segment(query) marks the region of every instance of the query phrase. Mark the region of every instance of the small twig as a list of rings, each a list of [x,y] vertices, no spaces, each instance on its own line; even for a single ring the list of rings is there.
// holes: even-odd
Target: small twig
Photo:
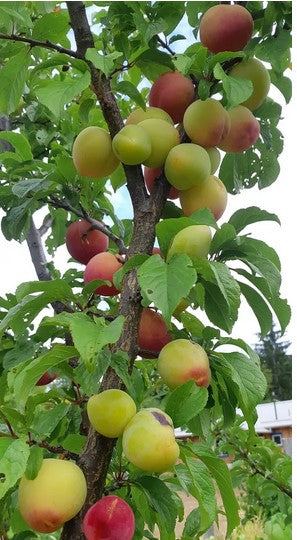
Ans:
[[[73,452],[68,451],[66,450],[61,446],[55,446],[51,445],[45,441],[43,441],[39,442],[33,439],[29,438],[27,442],[29,446],[38,446],[47,450],[52,453],[56,454],[60,454],[64,457],[68,459],[71,459],[75,461],[79,458],[79,455]]]
[[[159,37],[161,36],[157,36],[157,40],[161,46],[167,50],[172,56],[175,56],[176,54],[166,42],[161,38]]]
[[[108,78],[109,79],[111,79],[115,74],[120,73],[126,71],[127,71],[134,66],[135,62],[135,61],[130,62],[132,63],[127,62],[127,64],[126,64],[114,69],[110,74]]]
[[[84,219],[90,223],[92,229],[98,230],[102,232],[107,236],[118,246],[120,254],[127,254],[127,249],[122,240],[109,229],[109,227],[97,221],[90,216],[82,206],[80,211],[74,207],[69,203],[65,200],[62,200],[57,197],[52,195],[47,203],[56,208],[61,208],[73,213],[77,216]]]
[[[71,50],[58,45],[49,41],[42,42],[44,41],[35,40],[31,38],[14,34],[8,35],[9,34],[0,33],[0,39],[26,43],[33,47],[37,46],[57,51],[57,52],[62,53],[75,58],[79,58],[77,52]]]
[[[104,311],[93,311],[88,309],[87,312],[86,310],[87,315],[92,315],[96,317],[103,317],[105,320],[110,321],[112,322],[116,317],[111,315],[107,315]]]
[[[140,356],[145,355],[146,357],[150,356],[148,357],[154,358],[158,358],[159,354],[158,352],[144,349],[139,349],[138,351],[138,355]]]
[[[2,411],[0,411],[0,415],[3,419],[7,427],[11,437],[15,439],[18,438],[13,429],[10,423]]]

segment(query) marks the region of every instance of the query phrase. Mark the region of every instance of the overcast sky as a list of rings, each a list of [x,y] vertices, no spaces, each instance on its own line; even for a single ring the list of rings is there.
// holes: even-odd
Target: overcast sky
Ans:
[[[296,192],[295,185],[297,181],[293,174],[291,156],[296,155],[296,138],[293,132],[293,115],[296,124],[296,109],[292,103],[286,106],[283,97],[276,88],[272,87],[269,95],[283,106],[283,120],[278,125],[285,138],[284,150],[280,157],[281,172],[276,182],[266,189],[260,190],[256,187],[250,190],[244,190],[241,194],[234,196],[229,196],[227,209],[219,222],[221,224],[226,221],[237,209],[255,206],[277,214],[281,221],[281,227],[273,222],[263,222],[251,226],[244,230],[244,233],[251,232],[253,237],[263,240],[273,247],[279,255],[282,263],[282,274],[283,278],[281,290],[282,296],[288,298],[289,303],[293,303],[293,293],[296,279],[294,267],[296,246],[296,238],[292,234],[292,230],[296,231]],[[4,296],[8,292],[14,293],[17,286],[23,282],[37,279],[35,273],[26,244],[20,244],[14,241],[6,241],[1,232],[0,237],[1,269],[0,296]],[[239,337],[251,344],[256,343],[256,334],[259,330],[258,322],[243,298],[238,321],[235,325],[232,333],[232,337]],[[131,206],[129,202],[127,189],[123,186],[111,199],[120,218],[131,217]],[[57,251],[54,260],[56,267],[63,272],[71,266],[67,263],[69,255],[65,247],[61,246]],[[44,212],[35,215],[36,226],[40,226]],[[286,339],[292,340],[292,323],[290,323],[286,335]],[[176,43],[176,52],[184,50],[184,42]],[[174,33],[178,33],[177,29]]]

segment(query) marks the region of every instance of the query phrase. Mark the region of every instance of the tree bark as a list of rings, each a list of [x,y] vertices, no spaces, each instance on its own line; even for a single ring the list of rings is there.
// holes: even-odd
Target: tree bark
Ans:
[[[128,258],[137,253],[144,253],[151,254],[155,237],[155,226],[161,216],[169,190],[169,185],[163,173],[155,184],[152,195],[149,197],[146,191],[141,166],[124,166],[127,182],[127,187],[130,194],[134,212],[134,223],[132,239],[127,254]],[[80,513],[64,525],[61,539],[66,540],[83,540],[84,536],[81,529],[83,517],[90,506],[102,497],[108,469],[116,439],[108,439],[100,435],[90,428],[86,445],[78,462],[86,477],[88,489],[87,499]],[[127,352],[131,360],[131,368],[137,355],[138,347],[137,339],[139,322],[142,310],[140,291],[137,279],[136,269],[127,273],[124,277],[118,313],[125,316],[125,320],[121,336],[117,344],[113,347],[113,351],[121,350]],[[112,137],[123,127],[123,121],[117,103],[111,89],[109,80],[89,63],[91,73],[93,89],[100,103],[107,125]],[[68,2],[67,5],[77,45],[77,53],[83,59],[87,48],[95,46],[87,19],[84,4],[80,2]],[[100,390],[112,388],[124,388],[123,382],[113,370],[109,369],[104,377]]]

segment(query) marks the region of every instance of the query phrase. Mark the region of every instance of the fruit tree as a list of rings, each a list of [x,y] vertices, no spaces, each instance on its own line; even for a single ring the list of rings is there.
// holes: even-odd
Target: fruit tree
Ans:
[[[0,298],[0,537],[4,539],[32,538],[74,540],[159,538],[174,540],[176,523],[185,521],[181,539],[200,538],[218,518],[219,509],[216,494],[220,490],[229,534],[239,525],[238,505],[228,467],[215,450],[215,433],[233,425],[239,407],[254,438],[255,407],[264,397],[266,386],[257,355],[240,337],[231,335],[244,297],[257,317],[263,337],[277,319],[282,334],[290,319],[290,307],[280,295],[280,260],[275,250],[245,229],[260,221],[280,222],[276,215],[260,207],[237,208],[228,221],[223,219],[229,198],[250,187],[268,188],[278,177],[283,138],[278,126],[283,108],[273,99],[275,88],[289,102],[291,95],[290,66],[291,2],[110,2],[0,2],[0,180],[1,228],[5,239],[27,244],[37,277]],[[124,193],[133,210],[120,219],[115,209],[117,192]],[[192,495],[198,503],[191,513],[183,518],[182,490]],[[58,248],[64,249],[67,270],[63,273],[54,262]],[[196,442],[176,439],[175,427],[191,432]]]

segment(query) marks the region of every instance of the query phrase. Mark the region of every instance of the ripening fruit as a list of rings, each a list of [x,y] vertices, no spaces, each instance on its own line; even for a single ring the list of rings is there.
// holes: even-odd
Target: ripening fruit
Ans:
[[[90,397],[87,404],[87,410],[89,421],[95,430],[102,435],[109,438],[117,438],[122,434],[126,425],[136,413],[136,406],[134,400],[124,391],[117,389],[110,389]]]
[[[166,121],[173,126],[173,121],[170,115],[164,110],[160,108],[154,107],[147,107],[145,111],[139,107],[131,112],[126,121],[126,125],[131,124],[137,124],[142,121],[148,119],[154,118],[159,119]]]
[[[257,140],[259,136],[260,130],[259,122],[248,108],[247,108],[240,105],[228,111],[231,122],[231,127],[227,136],[223,139],[219,145],[220,149],[226,152],[235,153],[242,152],[249,149]]]
[[[227,191],[224,184],[218,177],[211,175],[205,182],[188,190],[182,191],[180,193],[180,199],[181,207],[185,216],[189,216],[196,210],[208,207],[217,221],[223,214],[227,205]]]
[[[119,293],[119,292],[113,284],[113,276],[117,270],[118,270],[122,267],[122,263],[120,261],[117,256],[109,252],[105,252],[94,256],[88,263],[85,269],[84,274],[84,283],[86,284],[92,281],[97,279],[110,281],[112,285],[103,284],[98,287],[93,293],[98,294],[105,296],[113,296]]]
[[[209,148],[205,148],[210,158],[211,170],[210,174],[213,175],[216,171],[218,168],[220,164],[221,158],[219,150],[215,147],[211,147]]]
[[[132,540],[135,529],[135,519],[134,514],[130,506],[121,498],[115,495],[109,495],[101,499],[91,506],[85,515],[83,522],[83,532],[87,540]]]
[[[150,193],[151,193],[155,179],[159,176],[162,170],[162,167],[154,168],[152,168],[144,167],[144,178],[146,186],[149,192]],[[172,186],[169,191],[168,198],[170,199],[174,199],[178,198],[179,194],[178,190]]]
[[[209,155],[206,150],[197,144],[185,143],[177,146],[170,150],[165,163],[165,174],[168,182],[181,191],[202,183],[209,177],[211,168]]]
[[[164,472],[174,465],[179,455],[179,448],[175,440],[173,425],[171,418],[165,413],[159,409],[155,408],[148,408],[141,410],[136,414],[125,428],[123,436],[123,450],[126,457],[133,465],[144,471],[153,472]]]
[[[221,141],[227,134],[230,128],[230,122],[227,112],[218,100],[209,98],[204,101],[198,100],[190,105],[185,112],[183,122],[185,131],[192,142],[205,147],[209,147],[218,146]]]
[[[174,254],[186,253],[192,260],[194,260],[201,257],[206,258],[209,252],[212,235],[209,227],[205,225],[192,225],[187,227],[186,227],[177,233],[174,237],[167,255],[167,262],[171,259]]]
[[[165,322],[163,318],[160,314],[149,308],[144,308],[141,315],[138,333],[138,345],[139,349],[159,353],[165,344],[171,341],[172,337],[169,333]],[[145,358],[152,358],[148,353],[141,353],[141,356]]]
[[[39,379],[35,384],[37,386],[41,386],[49,384],[55,380],[57,378],[58,372],[54,372],[52,375],[47,371],[45,371],[45,372]]]
[[[99,179],[109,175],[118,167],[119,161],[114,154],[112,150],[112,143],[110,135],[106,130],[95,126],[91,126],[86,128],[80,132],[74,142],[72,153],[73,161],[77,171],[80,175],[92,178]]]
[[[150,91],[149,98],[149,104],[153,106],[158,107],[166,111],[170,115],[174,122],[176,124],[182,121],[184,113],[188,106],[193,102],[195,95],[195,88],[191,80],[180,73],[176,71],[177,72],[168,72],[161,75],[154,83]]]
[[[41,467],[35,479],[31,480],[27,479],[25,475],[21,479],[18,492],[20,513],[28,525],[34,530],[43,533],[48,533],[56,531],[67,521],[73,518],[80,510],[85,502],[87,491],[86,481],[83,473],[79,467],[71,461],[48,458],[43,460]]]
[[[152,151],[148,159],[143,162],[147,167],[155,168],[163,165],[171,148],[179,144],[179,134],[177,130],[174,126],[163,120],[159,119],[148,119],[139,123],[138,126],[142,127],[146,131],[150,138],[152,147]]]
[[[162,350],[159,355],[157,367],[159,373],[162,379],[169,388],[174,389],[190,380],[194,380],[196,385],[206,387],[210,384],[211,374],[208,356],[201,346],[186,339],[177,339],[166,345]]]
[[[108,249],[109,239],[103,232],[94,229],[90,231],[91,225],[88,221],[84,220],[72,222],[66,231],[66,246],[69,253],[75,260],[83,264],[87,264],[92,257],[99,253],[104,252]]]
[[[146,160],[150,156],[152,149],[151,141],[149,136],[146,131],[136,124],[125,125],[113,138],[112,145],[113,151],[117,158],[123,163],[129,165],[136,165],[141,163]]]
[[[263,102],[268,94],[270,86],[270,76],[268,71],[262,62],[255,58],[251,58],[247,60],[243,60],[235,65],[230,71],[229,75],[236,78],[239,77],[251,80],[253,84],[253,92],[249,98],[241,104],[250,110],[253,111],[259,107]]]
[[[214,53],[225,51],[240,51],[246,46],[252,35],[254,26],[252,17],[248,10],[239,5],[230,5],[220,4],[209,8],[203,15],[200,26],[200,39],[202,44],[210,51]]]

